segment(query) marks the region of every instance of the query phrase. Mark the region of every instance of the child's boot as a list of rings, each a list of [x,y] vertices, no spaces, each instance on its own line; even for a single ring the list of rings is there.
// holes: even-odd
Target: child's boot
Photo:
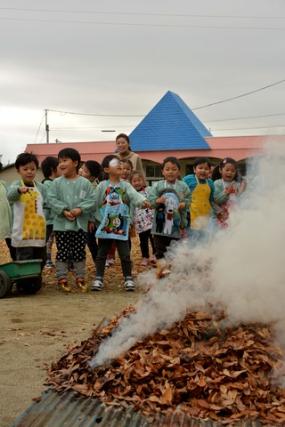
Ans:
[[[83,292],[87,292],[88,288],[86,283],[85,282],[84,278],[78,277],[76,279],[76,284],[82,293]]]
[[[62,290],[66,292],[70,292],[71,290],[71,288],[66,278],[60,278],[58,281],[58,285]]]

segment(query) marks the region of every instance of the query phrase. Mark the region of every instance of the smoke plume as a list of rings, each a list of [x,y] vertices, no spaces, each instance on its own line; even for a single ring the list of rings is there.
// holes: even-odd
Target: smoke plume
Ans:
[[[158,281],[152,271],[144,274],[138,279],[151,289],[143,296],[137,305],[137,311],[128,318],[124,319],[112,336],[102,343],[96,356],[91,362],[91,366],[97,366],[116,357],[125,352],[138,341],[159,329],[168,327],[174,322],[183,318],[186,311],[203,309],[214,310],[224,309],[231,324],[253,322],[275,322],[277,330],[285,330],[285,312],[284,308],[285,294],[285,252],[284,248],[285,226],[285,147],[268,142],[264,150],[264,155],[250,164],[247,179],[248,183],[247,190],[240,199],[239,204],[231,212],[229,229],[217,230],[208,241],[195,246],[187,239],[171,249],[167,256],[171,264],[171,274]]]

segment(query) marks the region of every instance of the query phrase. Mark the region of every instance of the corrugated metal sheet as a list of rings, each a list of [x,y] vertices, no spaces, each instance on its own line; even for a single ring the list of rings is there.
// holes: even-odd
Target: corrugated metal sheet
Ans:
[[[72,392],[68,392],[60,395],[51,390],[47,390],[42,396],[41,400],[32,404],[24,413],[15,420],[11,427],[220,427],[222,424],[206,420],[195,420],[177,411],[169,417],[161,416],[152,422],[148,421],[144,416],[134,411],[130,406],[125,408],[116,406],[109,406],[102,404],[99,400],[91,398],[79,397]],[[257,421],[244,421],[234,425],[238,427],[261,427],[261,423]]]

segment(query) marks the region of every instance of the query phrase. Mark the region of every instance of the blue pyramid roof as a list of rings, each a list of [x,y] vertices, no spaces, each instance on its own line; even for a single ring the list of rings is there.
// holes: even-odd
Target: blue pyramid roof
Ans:
[[[208,136],[212,136],[209,131],[192,111],[179,96],[169,90],[161,99],[130,134],[131,146],[134,151],[185,150],[206,150],[210,148],[204,138]]]

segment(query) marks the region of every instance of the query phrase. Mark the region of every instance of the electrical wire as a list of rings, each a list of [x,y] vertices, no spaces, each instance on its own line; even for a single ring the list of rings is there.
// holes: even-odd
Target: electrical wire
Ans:
[[[48,112],[52,112],[64,114],[73,115],[86,116],[105,117],[142,117],[145,115],[141,114],[139,116],[138,114],[134,115],[135,114],[112,114],[106,115],[108,114],[87,113],[82,113],[76,112],[66,111],[51,109],[47,109]]]
[[[278,113],[266,114],[262,115],[248,116],[233,117],[220,119],[205,119],[204,121],[208,123],[226,122],[228,121],[249,120],[262,118],[275,117],[285,116],[285,112],[283,113]],[[69,112],[65,112],[58,110],[46,110],[49,112],[57,112],[63,114],[83,115],[84,116],[92,116],[107,117],[105,118],[112,117],[118,117],[117,115],[100,115],[92,113],[83,113]],[[118,116],[121,117],[143,117],[144,115],[142,114],[140,115],[124,115]],[[131,124],[127,124],[126,127],[128,127],[132,126]],[[120,125],[116,126],[117,127]]]
[[[258,126],[248,127],[228,128],[221,128],[223,129],[217,128],[211,128],[211,130],[216,131],[220,131],[241,130],[260,129],[281,128],[285,128],[285,124],[283,125],[276,125]],[[67,131],[72,130],[72,132],[77,132],[88,131],[93,129],[105,131],[110,131],[108,130],[103,130],[104,126],[100,126],[102,127],[78,127],[56,128],[50,129],[50,133],[53,132],[63,132]],[[132,127],[130,126],[111,126],[111,128],[120,129],[127,129]]]
[[[74,24],[96,25],[103,26],[123,26],[134,27],[171,28],[175,28],[182,29],[180,28],[201,29],[226,30],[246,30],[253,31],[257,30],[268,31],[285,31],[285,27],[274,27],[232,26],[216,26],[212,25],[180,24],[171,24],[145,23],[123,22],[86,21],[76,20],[47,19],[34,19],[30,18],[28,19],[16,18],[4,17],[0,17],[0,21],[23,22],[28,22],[26,23],[35,22],[35,23]]]
[[[42,125],[45,117],[45,114],[43,114],[41,119],[39,125],[35,134],[34,141],[34,143],[37,143],[38,136]]]
[[[154,16],[171,17],[175,17],[206,18],[215,19],[219,18],[230,19],[262,19],[260,20],[268,19],[281,20],[285,19],[285,16],[255,16],[251,15],[247,16],[235,15],[218,15],[198,14],[176,13],[150,12],[124,12],[112,11],[114,12],[106,11],[82,10],[74,10],[52,9],[23,8],[9,7],[0,7],[0,10],[10,11],[33,12],[55,13],[80,14],[86,14],[103,15],[126,16]]]
[[[97,126],[91,127],[93,126],[87,127],[70,127],[62,128],[58,127],[51,129],[50,128],[50,132],[62,132],[66,131],[71,130],[74,132],[77,132],[88,131],[92,129],[101,130],[105,128],[103,127],[107,128],[104,125],[99,127]],[[125,129],[133,127],[130,125],[122,126],[117,126],[113,125],[110,127],[118,129]]]
[[[211,129],[211,130],[216,131],[225,131],[240,130],[263,129],[280,128],[285,128],[285,123],[284,125],[280,125],[264,126],[249,127],[235,128],[230,128],[218,129],[220,128],[215,129]]]
[[[228,102],[245,97],[249,96],[251,95],[281,84],[285,82],[285,79],[284,79],[271,83],[259,88],[246,92],[240,94],[235,96],[226,98],[210,103],[196,107],[192,108],[193,111],[195,111],[206,108],[212,107],[212,106]],[[54,112],[64,114],[76,115],[85,116],[108,117],[142,117],[145,115],[139,114],[141,115],[135,114],[130,115],[126,114],[110,114],[112,115],[93,113],[82,113],[67,111],[51,109],[47,109],[48,112]]]
[[[225,119],[207,120],[205,120],[206,122],[211,123],[221,122],[232,121],[244,120],[255,119],[272,117],[276,117],[285,116],[285,113],[276,113],[272,114],[268,114],[262,115],[250,116],[234,117]]]
[[[224,103],[238,99],[260,92],[267,89],[284,83],[285,79],[283,79],[266,85],[257,89],[242,93],[238,95],[231,97],[225,98],[221,100],[217,101],[207,104],[196,107],[195,107],[191,110],[196,111],[202,109],[211,107],[212,106]]]

